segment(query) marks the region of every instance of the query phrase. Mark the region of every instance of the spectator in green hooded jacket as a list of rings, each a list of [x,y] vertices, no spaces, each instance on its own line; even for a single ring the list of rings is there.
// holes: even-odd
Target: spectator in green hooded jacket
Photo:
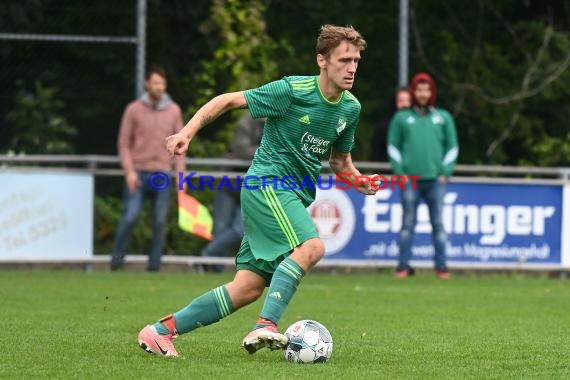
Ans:
[[[389,127],[388,140],[388,153],[394,174],[422,176],[416,185],[408,180],[402,193],[403,220],[399,244],[400,251],[396,277],[403,278],[413,275],[414,271],[409,262],[412,255],[411,249],[417,220],[416,216],[418,204],[423,199],[428,206],[432,231],[432,239],[435,251],[434,259],[436,272],[439,278],[449,279],[449,272],[446,263],[446,250],[447,238],[443,226],[442,216],[443,200],[446,184],[454,169],[459,152],[455,123],[449,112],[435,106],[437,90],[434,79],[427,73],[419,73],[412,78],[410,87],[412,92],[412,107],[398,112],[393,117]]]

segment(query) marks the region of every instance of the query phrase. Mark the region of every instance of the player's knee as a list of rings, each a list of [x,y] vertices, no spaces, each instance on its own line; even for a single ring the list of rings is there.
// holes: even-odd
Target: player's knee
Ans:
[[[249,302],[252,302],[256,300],[262,295],[264,288],[259,286],[256,284],[244,284],[241,288],[241,292],[245,300]]]
[[[323,242],[319,239],[314,239],[306,242],[303,246],[304,253],[311,263],[316,263],[324,256],[325,252],[325,247]]]
[[[252,301],[252,302],[260,298],[263,293],[264,288],[252,287],[249,292],[250,298]]]
[[[257,300],[263,293],[264,287],[255,286],[250,284],[243,284],[232,282],[227,285],[228,290],[233,303],[235,308],[240,308],[249,304]]]
[[[256,286],[246,286],[242,288],[241,296],[242,295],[244,303],[248,304],[257,300],[262,294],[264,289]]]

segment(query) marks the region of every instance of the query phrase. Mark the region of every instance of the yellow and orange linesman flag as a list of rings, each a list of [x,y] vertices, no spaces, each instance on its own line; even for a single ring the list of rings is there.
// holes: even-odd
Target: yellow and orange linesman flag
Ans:
[[[208,240],[212,240],[213,219],[208,209],[195,198],[183,191],[178,191],[178,212],[179,216],[178,221],[179,227],[183,230]]]

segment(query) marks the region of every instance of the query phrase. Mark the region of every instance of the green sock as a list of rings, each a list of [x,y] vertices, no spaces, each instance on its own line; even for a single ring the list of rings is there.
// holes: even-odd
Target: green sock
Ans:
[[[191,331],[197,328],[212,324],[229,315],[235,311],[234,307],[225,286],[221,286],[208,292],[193,300],[189,305],[175,313],[174,317],[176,324],[176,328],[179,334],[183,334]],[[171,333],[162,323],[158,322],[153,325],[159,334],[164,335]]]
[[[268,293],[261,312],[260,317],[271,321],[277,324],[296,291],[299,284],[305,273],[305,272],[295,261],[288,257],[280,263],[274,274],[269,288]],[[257,327],[263,327],[255,325]]]

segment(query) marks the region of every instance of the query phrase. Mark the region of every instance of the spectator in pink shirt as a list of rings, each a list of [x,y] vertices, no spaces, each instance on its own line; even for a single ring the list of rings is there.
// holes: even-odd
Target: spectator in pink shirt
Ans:
[[[166,92],[167,80],[165,71],[158,67],[152,67],[147,74],[145,84],[146,92],[138,99],[130,103],[126,108],[122,118],[118,140],[118,150],[125,177],[124,198],[124,210],[117,232],[111,259],[111,270],[117,270],[122,267],[133,227],[137,221],[145,198],[151,199],[152,207],[152,240],[149,252],[148,271],[159,271],[165,240],[167,214],[172,190],[170,186],[161,191],[149,186],[148,179],[153,172],[170,172],[175,164],[176,171],[183,172],[185,168],[184,156],[171,157],[165,147],[164,142],[166,137],[181,130],[183,126],[183,119],[181,109]]]

